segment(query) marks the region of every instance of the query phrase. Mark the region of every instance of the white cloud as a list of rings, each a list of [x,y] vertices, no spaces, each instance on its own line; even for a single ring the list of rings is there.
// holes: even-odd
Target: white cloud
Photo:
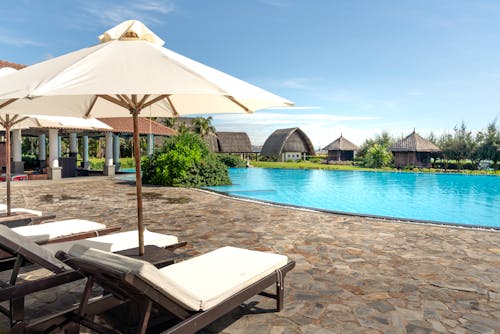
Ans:
[[[289,5],[287,1],[281,0],[260,0],[260,2],[266,5],[268,5],[274,7],[278,7],[283,8],[281,7],[286,7]]]
[[[160,19],[161,15],[169,14],[175,10],[175,6],[171,0],[161,0],[155,1],[138,0],[132,1],[122,2],[116,5],[112,5],[108,4],[104,5],[101,2],[89,1],[82,2],[81,8],[86,14],[90,14],[94,19],[101,23],[106,25],[120,23],[125,20],[136,19],[146,22],[162,23],[164,20]]]
[[[18,47],[31,46],[37,46],[35,47],[43,46],[43,43],[37,42],[30,39],[20,37],[16,37],[11,34],[6,34],[5,32],[1,31],[0,32],[0,44],[3,44],[10,45]]]

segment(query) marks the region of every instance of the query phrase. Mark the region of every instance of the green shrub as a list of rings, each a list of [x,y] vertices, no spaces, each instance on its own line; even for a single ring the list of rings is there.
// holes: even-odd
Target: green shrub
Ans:
[[[193,187],[230,184],[227,167],[210,152],[206,144],[200,136],[192,133],[186,132],[170,138],[165,143],[162,149],[158,150],[150,157],[144,157],[142,161],[143,183],[148,184],[170,186]]]
[[[98,158],[90,157],[89,160],[90,169],[95,170],[103,170],[104,168],[104,158]]]
[[[373,146],[369,147],[365,155],[364,159],[364,163],[365,167],[373,168],[377,168],[386,167],[392,162],[392,153],[387,151],[386,146],[378,144],[374,144]]]
[[[123,168],[135,168],[135,159],[132,157],[127,157],[125,158],[121,158],[119,159],[120,163],[120,167]]]
[[[22,155],[22,160],[24,163],[24,168],[27,169],[32,169],[40,167],[38,157],[34,155]]]
[[[246,166],[246,161],[239,157],[239,156],[227,154],[218,154],[217,156],[220,161],[225,165],[228,167],[241,168],[247,167]]]

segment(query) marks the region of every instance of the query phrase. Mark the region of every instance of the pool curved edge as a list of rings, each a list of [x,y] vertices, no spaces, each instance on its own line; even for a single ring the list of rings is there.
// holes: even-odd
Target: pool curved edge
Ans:
[[[496,227],[481,225],[470,225],[458,223],[436,221],[419,219],[412,219],[408,218],[365,214],[331,210],[311,207],[292,204],[288,204],[245,197],[226,193],[226,192],[203,188],[191,188],[201,191],[205,191],[210,193],[214,193],[219,195],[246,201],[271,205],[280,207],[300,209],[315,212],[327,213],[347,216],[368,218],[392,221],[400,223],[409,223],[423,225],[431,224],[435,226],[461,228],[485,230],[493,231],[497,232],[500,231],[500,227]]]

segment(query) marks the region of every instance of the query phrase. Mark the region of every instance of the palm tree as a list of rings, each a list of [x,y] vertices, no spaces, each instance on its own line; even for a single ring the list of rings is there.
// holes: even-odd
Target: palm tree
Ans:
[[[200,136],[205,137],[209,135],[210,134],[215,133],[216,129],[215,128],[212,124],[211,121],[212,121],[212,117],[210,116],[206,118],[202,117],[198,117],[194,119],[192,123],[194,131],[194,132],[199,134]]]

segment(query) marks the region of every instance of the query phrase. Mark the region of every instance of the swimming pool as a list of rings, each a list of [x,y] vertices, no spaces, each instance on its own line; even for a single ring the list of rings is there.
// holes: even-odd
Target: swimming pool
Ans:
[[[207,188],[232,195],[278,203],[335,211],[368,215],[385,216],[413,220],[422,220],[464,225],[500,228],[500,176],[479,176],[455,174],[441,174],[347,171],[303,170],[250,168],[246,169],[230,169],[230,175],[233,185]]]

